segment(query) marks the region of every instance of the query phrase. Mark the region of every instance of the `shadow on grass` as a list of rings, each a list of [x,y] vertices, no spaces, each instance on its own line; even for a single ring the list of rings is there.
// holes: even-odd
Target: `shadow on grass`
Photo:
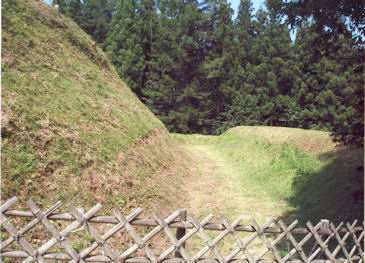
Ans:
[[[293,189],[293,195],[288,199],[288,203],[296,209],[282,216],[282,220],[287,223],[297,218],[302,226],[309,220],[315,224],[322,219],[328,219],[336,224],[342,221],[352,221],[357,218],[361,223],[364,219],[364,170],[363,166],[364,162],[364,154],[363,149],[338,149],[335,151],[319,155],[320,159],[327,163],[321,170],[307,174],[303,174],[297,171],[297,175],[292,185]]]
[[[364,219],[364,154],[363,149],[356,150],[346,149],[338,150],[326,153],[318,157],[327,164],[321,170],[314,172],[305,174],[297,170],[297,174],[292,184],[293,191],[293,195],[287,199],[290,206],[294,207],[295,209],[283,215],[281,219],[288,225],[294,221],[294,219],[298,219],[299,223],[296,227],[304,227],[308,219],[314,226],[322,219],[328,219],[337,226],[342,220],[345,224],[348,220],[351,224],[356,218],[359,222],[356,224],[359,226]],[[280,252],[284,255],[288,253],[294,246],[286,239],[284,239],[276,245]],[[315,239],[312,238],[302,246],[304,252],[307,256],[312,253],[316,247]],[[331,251],[339,244],[332,238],[328,246]],[[351,238],[347,241],[347,247],[351,248],[354,244]],[[305,235],[295,235],[298,241],[303,239]],[[299,254],[297,253],[292,258],[300,259]],[[322,251],[317,258],[321,258],[325,255]],[[344,257],[341,251],[336,257]]]

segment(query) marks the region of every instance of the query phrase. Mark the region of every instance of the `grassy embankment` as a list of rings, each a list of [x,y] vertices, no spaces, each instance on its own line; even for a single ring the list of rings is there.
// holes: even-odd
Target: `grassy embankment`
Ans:
[[[362,216],[362,206],[361,197],[363,186],[362,170],[357,168],[362,164],[363,152],[335,148],[326,133],[293,129],[262,127],[239,127],[230,130],[218,137],[210,136],[180,136],[192,159],[187,159],[177,143],[168,133],[161,122],[139,101],[119,78],[103,53],[87,35],[74,23],[40,1],[7,0],[3,2],[2,55],[2,169],[1,196],[3,201],[17,194],[22,200],[31,198],[44,207],[60,200],[87,208],[99,201],[108,208],[116,205],[127,212],[138,205],[149,209],[153,206],[171,210],[184,202],[189,209],[202,215],[210,212],[226,214],[231,219],[239,215],[254,216],[261,223],[265,218],[273,216],[287,219],[293,217],[308,218],[316,220],[325,217],[335,220]],[[195,169],[195,177],[187,178],[190,168]],[[39,232],[34,242],[41,242],[43,233]],[[91,240],[75,245],[79,250]],[[189,192],[183,202],[179,199],[185,192]],[[182,185],[184,179],[187,186]]]
[[[175,135],[183,143],[186,150],[191,157],[191,167],[196,175],[186,183],[187,193],[187,209],[201,216],[212,213],[216,216],[214,221],[219,221],[219,215],[223,215],[232,221],[243,215],[243,224],[251,224],[250,218],[254,218],[259,224],[263,224],[268,218],[280,219],[290,224],[295,218],[299,219],[299,225],[304,225],[308,219],[315,223],[324,217],[336,222],[357,219],[363,220],[363,150],[353,150],[336,146],[331,140],[329,134],[325,132],[275,127],[236,127],[219,136],[185,135]],[[229,255],[236,246],[232,237],[228,236],[218,246],[224,255]],[[263,247],[263,242],[259,239],[255,239],[249,246],[249,250],[252,255],[258,255]],[[187,244],[189,248],[193,250],[203,245],[202,240],[197,236]],[[280,253],[286,254],[288,245],[285,241],[279,244]],[[308,242],[305,249],[309,251],[315,243]],[[239,233],[240,238],[247,238],[250,233]],[[207,231],[212,238],[218,234],[213,231]],[[267,258],[274,258],[269,252]]]
[[[187,172],[183,164],[184,157],[176,144],[163,125],[136,97],[118,76],[104,54],[87,35],[72,21],[41,1],[8,0],[3,2],[2,45],[2,169],[1,193],[3,201],[16,195],[22,200],[32,199],[45,207],[58,200],[86,207],[99,202],[108,207],[116,205],[127,210],[137,206],[147,207],[158,206],[163,209],[174,203],[179,183]]]
[[[318,221],[323,218],[328,218],[336,222],[357,218],[363,220],[363,151],[336,146],[331,140],[327,132],[275,127],[237,127],[231,129],[219,136],[183,135],[175,135],[184,140],[189,153],[201,156],[212,162],[209,169],[209,161],[205,161],[198,170],[211,170],[207,173],[215,174],[216,182],[212,179],[206,185],[212,185],[211,190],[199,191],[192,191],[198,203],[201,199],[201,207],[211,211],[226,212],[233,216],[243,215],[252,216],[262,221],[269,217],[283,218],[285,222],[297,217],[303,224],[308,220]],[[215,206],[204,205],[204,196],[214,196]]]

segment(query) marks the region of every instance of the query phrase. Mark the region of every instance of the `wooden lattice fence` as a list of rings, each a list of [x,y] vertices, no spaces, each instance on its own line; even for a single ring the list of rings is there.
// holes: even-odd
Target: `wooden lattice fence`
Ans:
[[[31,211],[13,210],[19,200],[15,197],[1,204],[1,262],[57,262],[61,261],[80,262],[120,262],[135,263],[166,262],[170,263],[203,261],[204,263],[231,262],[243,263],[250,262],[364,262],[364,222],[358,224],[357,220],[351,223],[341,223],[337,226],[327,220],[323,220],[315,225],[308,221],[305,228],[296,228],[298,219],[288,225],[280,220],[273,226],[274,220],[270,219],[260,226],[253,218],[248,225],[241,224],[244,218],[235,219],[231,224],[223,215],[218,223],[211,223],[213,215],[209,215],[200,221],[192,213],[187,217],[185,209],[179,209],[164,219],[158,211],[153,212],[153,219],[139,218],[143,210],[139,208],[125,216],[115,207],[112,216],[96,215],[103,208],[99,203],[86,212],[70,204],[67,207],[69,212],[57,212],[63,204],[58,202],[43,212],[31,199],[26,203]],[[157,235],[161,241],[159,246],[153,246]]]

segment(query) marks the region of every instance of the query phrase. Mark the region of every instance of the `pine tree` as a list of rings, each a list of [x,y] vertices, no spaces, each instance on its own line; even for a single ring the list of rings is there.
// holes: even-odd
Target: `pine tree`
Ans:
[[[208,23],[205,30],[205,46],[206,58],[202,65],[204,72],[205,79],[204,86],[206,92],[209,92],[210,102],[211,103],[208,107],[209,113],[209,120],[212,124],[207,123],[208,125],[206,132],[211,132],[212,128],[208,126],[213,125],[213,122],[221,113],[226,111],[228,107],[227,106],[231,103],[234,90],[229,84],[230,74],[233,60],[232,45],[234,38],[233,24],[232,17],[233,11],[226,0],[214,0],[206,3]]]
[[[115,67],[119,75],[139,97],[142,97],[142,92],[141,88],[143,87],[145,80],[145,74],[146,66],[145,61],[144,44],[142,40],[142,27],[144,22],[141,14],[137,11],[140,7],[136,0],[124,0],[119,2],[109,28],[107,39],[107,52],[111,55],[111,60]]]
[[[83,0],[83,18],[79,25],[85,32],[92,36],[94,40],[104,46],[105,44],[107,33],[107,28],[112,19],[113,12],[114,12],[116,7],[115,0]]]
[[[66,0],[52,0],[52,4],[53,6],[57,5],[57,8],[60,13],[65,14],[67,13],[67,9],[68,9],[67,5]]]
[[[187,1],[181,9],[181,14],[179,18],[179,23],[180,33],[178,37],[179,49],[179,61],[177,78],[178,80],[177,86],[178,90],[177,106],[175,111],[171,115],[172,118],[177,118],[179,127],[185,129],[190,133],[207,132],[207,127],[209,127],[209,104],[210,100],[208,96],[209,94],[205,89],[204,84],[204,76],[201,65],[205,57],[203,41],[203,30],[206,20],[196,1]]]
[[[159,18],[159,22],[156,28],[156,38],[153,50],[150,58],[148,79],[142,92],[145,101],[147,105],[165,124],[169,130],[174,130],[176,125],[172,124],[171,112],[176,108],[177,92],[177,77],[178,69],[177,60],[179,51],[177,37],[179,30],[178,22],[176,18],[178,10],[176,7],[176,1],[162,0],[159,5],[160,14]]]
[[[300,118],[301,120],[300,127],[309,128],[324,129],[332,132],[334,139],[346,144],[361,146],[363,145],[363,83],[362,75],[363,69],[363,58],[357,54],[358,47],[354,44],[350,34],[333,36],[328,35],[324,38],[321,36],[326,32],[318,33],[318,27],[313,21],[312,24],[308,23],[302,25],[298,30],[296,41],[296,49],[300,62],[301,78],[302,82],[298,91],[298,102],[301,108]]]
[[[251,95],[253,88],[252,84],[248,84],[247,80],[249,77],[252,60],[250,56],[250,51],[253,46],[254,30],[252,21],[253,17],[253,11],[252,2],[249,0],[241,0],[238,11],[238,14],[234,22],[234,38],[231,47],[232,59],[229,77],[227,81],[228,86],[232,87],[232,99],[224,112],[220,113],[215,123],[214,131],[218,134],[234,126],[255,124],[253,116],[253,110],[255,103],[252,99]]]

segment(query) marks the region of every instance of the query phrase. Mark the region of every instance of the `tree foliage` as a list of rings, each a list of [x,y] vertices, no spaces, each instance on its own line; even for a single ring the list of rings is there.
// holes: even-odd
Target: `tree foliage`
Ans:
[[[165,124],[172,132],[216,134],[236,125],[262,125],[296,127],[331,131],[334,139],[348,145],[363,146],[363,105],[364,69],[363,44],[352,36],[362,32],[364,23],[364,5],[362,1],[347,1],[309,0],[297,1],[265,0],[266,9],[261,9],[254,13],[251,0],[241,0],[237,15],[233,20],[233,11],[227,0],[207,0],[199,2],[195,0],[121,0],[117,2],[96,0],[55,0],[61,12],[71,17],[106,50],[118,73],[136,94]],[[288,22],[297,27],[295,41],[291,39],[286,17]]]
[[[283,3],[282,8],[283,13],[288,16],[288,21],[294,26],[298,26],[309,18],[313,18],[316,22],[317,26],[322,29],[326,28],[330,30],[332,34],[343,34],[346,30],[345,23],[347,19],[347,25],[356,36],[358,40],[362,42],[365,31],[365,2],[361,0],[339,0],[335,1],[331,0],[313,0],[291,1],[293,0]]]

